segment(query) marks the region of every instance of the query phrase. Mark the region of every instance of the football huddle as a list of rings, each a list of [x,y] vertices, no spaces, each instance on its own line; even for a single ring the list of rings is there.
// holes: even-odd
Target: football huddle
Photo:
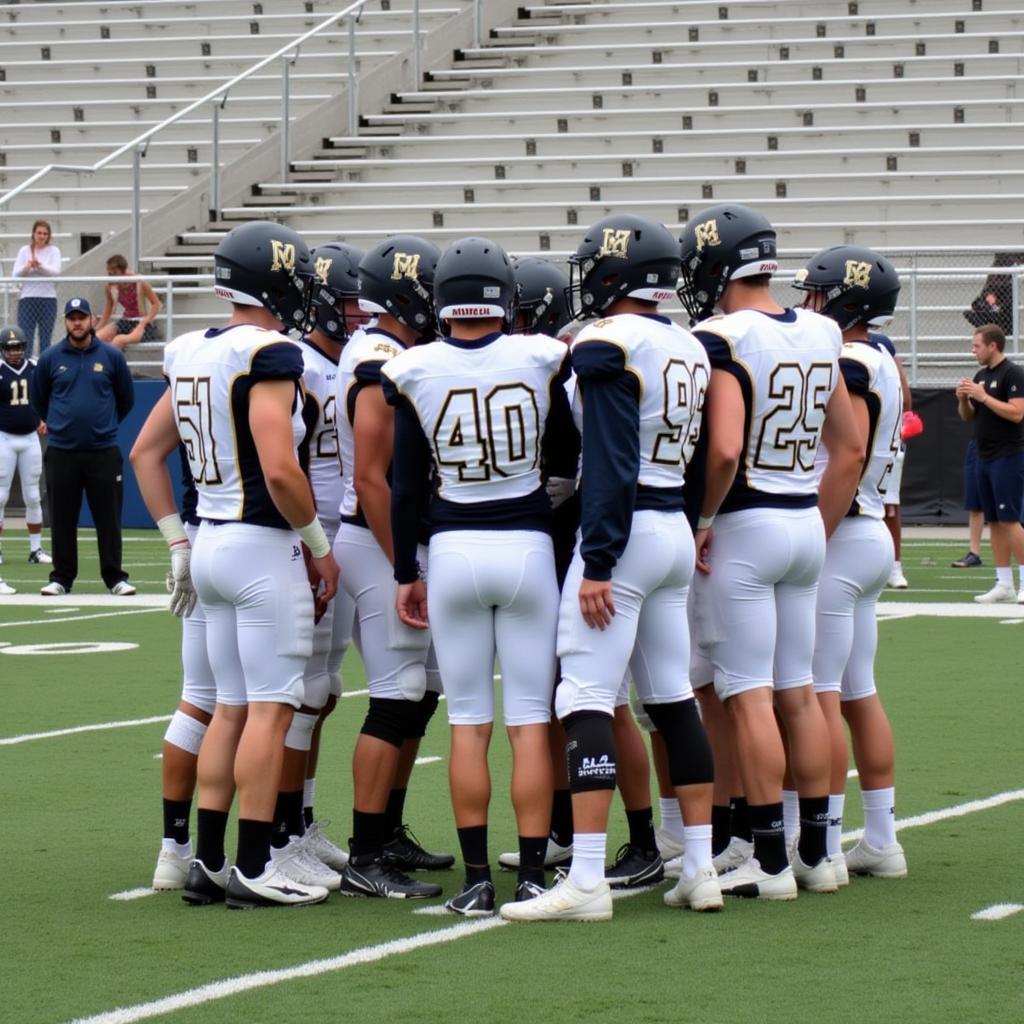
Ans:
[[[884,328],[893,317],[901,282],[890,262],[869,249],[844,244],[820,250],[796,276],[792,308],[773,297],[777,234],[765,216],[741,204],[717,204],[689,220],[679,238],[651,219],[615,213],[590,227],[569,259],[569,274],[541,257],[513,257],[487,238],[464,237],[443,250],[416,235],[393,235],[364,252],[340,241],[310,249],[293,229],[261,220],[232,229],[215,250],[215,292],[232,304],[224,323],[178,336],[164,350],[166,390],[139,434],[131,458],[142,495],[170,550],[170,610],[182,619],[183,690],[162,745],[164,833],[152,886],[180,892],[185,903],[243,908],[307,905],[342,896],[445,900],[449,913],[526,922],[612,919],[612,891],[676,879],[663,898],[668,907],[718,912],[730,896],[786,901],[847,886],[851,873],[902,879],[908,866],[894,829],[894,739],[875,685],[876,601],[894,568],[894,544],[884,518],[904,426],[905,379]],[[327,839],[314,803],[321,730],[341,694],[340,664],[353,642],[365,667],[370,704],[353,752],[352,828],[347,851]],[[453,868],[455,855],[424,850],[407,824],[406,795],[420,742],[443,697],[450,727],[449,783],[464,881],[452,894],[414,874]],[[518,876],[513,900],[497,907],[488,835],[489,755],[498,697],[512,755],[511,793],[519,845],[495,860]],[[845,854],[840,845],[850,732],[865,815],[864,837]],[[606,834],[616,787],[625,808],[629,840],[610,858]],[[226,825],[237,792],[238,844],[233,861],[225,851]],[[178,450],[185,487],[179,508],[167,461]],[[678,295],[691,323],[686,330],[659,309]],[[651,761],[659,795],[657,828],[651,798]]]

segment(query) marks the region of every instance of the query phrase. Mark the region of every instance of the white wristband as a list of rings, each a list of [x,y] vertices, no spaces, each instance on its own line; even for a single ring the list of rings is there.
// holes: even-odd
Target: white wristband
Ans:
[[[188,538],[181,518],[177,513],[173,513],[160,519],[156,524],[169,548],[182,542],[188,543]]]
[[[698,518],[697,525],[697,530],[706,530],[711,528],[715,520],[715,515],[707,516],[703,516],[703,515]]]
[[[314,518],[310,523],[303,527],[296,529],[302,540],[309,549],[314,558],[320,558],[330,553],[331,547],[324,530],[318,518]]]

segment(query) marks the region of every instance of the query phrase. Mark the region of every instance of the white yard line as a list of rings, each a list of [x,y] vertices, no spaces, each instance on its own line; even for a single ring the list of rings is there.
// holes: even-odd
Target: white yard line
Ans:
[[[0,737],[0,746],[13,746],[31,741],[84,733],[139,726],[167,722],[171,720],[171,715],[164,715],[137,719],[91,724],[37,733],[23,734],[11,737]]]
[[[442,761],[444,759],[439,756],[425,756],[416,758],[415,765],[423,765],[435,763]]]
[[[1002,904],[997,904],[976,912],[971,915],[972,920],[994,921],[1004,919],[1024,910],[1024,904],[1012,903],[1006,903]]]
[[[34,620],[25,620],[10,622],[0,622],[0,628],[6,628],[65,623],[124,616],[129,615],[137,615],[151,613],[162,610],[166,610],[164,606],[166,602],[161,602],[161,606],[126,610],[115,612],[104,612],[84,615]]]
[[[83,594],[75,593],[61,597],[48,597],[35,593],[13,595],[0,599],[0,608],[11,607],[44,607],[55,612],[60,611],[72,612],[84,607],[96,607],[105,608],[122,607],[126,609],[135,606],[166,608],[169,600],[166,594],[138,594],[127,597],[120,597],[108,594]],[[37,580],[37,584],[43,581]]]
[[[121,891],[110,895],[108,899],[116,901],[132,901],[157,894],[157,891],[151,888],[138,888]]]

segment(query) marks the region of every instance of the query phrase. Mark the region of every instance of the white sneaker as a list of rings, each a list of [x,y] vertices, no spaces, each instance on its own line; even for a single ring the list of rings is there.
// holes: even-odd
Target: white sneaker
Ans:
[[[544,869],[551,870],[572,860],[573,847],[571,843],[566,846],[561,846],[549,837],[545,854]],[[518,851],[501,853],[498,859],[499,866],[505,870],[518,870],[520,865],[520,856]]]
[[[271,847],[270,855],[272,866],[283,875],[295,882],[305,885],[322,887],[329,891],[339,891],[341,883],[341,875],[319,860],[309,856],[301,838],[297,836],[290,836],[287,846],[280,848]]]
[[[67,594],[68,590],[60,582],[52,581],[40,589],[41,596],[62,596]]]
[[[504,903],[500,908],[500,917],[510,921],[552,921],[556,920],[603,921],[612,919],[612,902],[610,886],[603,878],[593,890],[584,890],[577,887],[568,877],[559,883],[535,898],[519,902]]]
[[[887,586],[894,589],[907,589],[909,585],[908,581],[901,568],[894,567],[890,574],[887,582]]]
[[[698,871],[691,877],[680,877],[676,886],[664,894],[664,902],[668,907],[686,907],[697,912],[716,911],[723,909],[723,898],[717,874],[711,865]]]
[[[809,866],[804,863],[798,851],[794,853],[791,863],[794,876],[799,887],[813,893],[834,893],[837,889],[837,883],[831,860],[827,856],[823,857],[813,866]]]
[[[679,857],[685,852],[685,844],[665,829],[660,827],[655,834],[656,846],[663,861],[669,861]]]
[[[329,840],[321,829],[331,824],[327,818],[322,821],[314,822],[309,825],[301,839],[305,853],[338,873],[348,864],[349,854]]]
[[[1018,602],[1018,596],[1011,585],[997,582],[993,588],[983,594],[977,595],[973,598],[976,603],[989,604],[1008,602]]]
[[[31,551],[28,556],[28,562],[32,564],[52,564],[52,557],[40,547],[34,551]]]
[[[0,577],[0,595],[7,596],[13,595],[17,593],[16,589],[5,582]]]
[[[762,870],[756,858],[752,857],[741,865],[719,875],[719,883],[722,893],[726,895],[772,900],[789,901],[797,898],[797,884],[792,868],[788,866],[777,874],[769,874]]]
[[[901,845],[897,842],[880,850],[873,848],[862,839],[845,855],[846,867],[850,873],[858,875],[869,875],[881,878],[899,879],[907,877],[908,871],[904,851]]]
[[[753,854],[753,843],[732,835],[726,849],[712,859],[713,865],[720,876],[725,872],[739,866],[752,858]]]
[[[250,879],[240,873],[236,867],[232,867],[227,885],[225,902],[230,909],[248,909],[279,906],[302,906],[320,903],[328,898],[328,890],[323,886],[301,884],[286,876],[271,861],[260,876]]]
[[[110,589],[110,593],[115,596],[131,596],[137,593],[136,587],[131,584],[126,580],[121,580]]]
[[[173,891],[183,889],[194,857],[191,844],[184,847],[187,851],[187,855],[180,855],[164,846],[160,849],[152,881],[152,889],[159,891]]]

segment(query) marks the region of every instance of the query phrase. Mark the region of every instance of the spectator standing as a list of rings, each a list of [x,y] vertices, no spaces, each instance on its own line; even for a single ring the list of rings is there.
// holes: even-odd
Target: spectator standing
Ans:
[[[42,219],[33,223],[31,241],[18,251],[11,276],[27,279],[22,286],[18,307],[18,324],[26,338],[29,356],[34,350],[34,338],[38,335],[38,353],[42,353],[50,344],[56,318],[57,304],[56,285],[52,279],[58,277],[61,267],[61,254],[59,248],[51,242],[52,230],[50,224]]]
[[[963,476],[964,480],[964,508],[969,514],[969,548],[967,554],[950,564],[954,568],[977,568],[983,565],[981,557],[981,545],[984,523],[984,516],[978,487],[977,468],[977,443],[972,439],[968,445],[965,457]]]
[[[121,279],[105,286],[105,305],[96,332],[98,338],[122,350],[128,345],[143,341],[154,341],[157,337],[154,321],[161,308],[161,303],[154,290],[148,282],[140,278],[137,272],[130,269],[124,256],[115,254],[107,260],[106,269],[109,276]],[[121,306],[122,316],[115,321],[112,317],[116,304]],[[148,308],[142,312],[143,304]]]
[[[981,291],[973,301],[970,309],[964,312],[964,317],[974,328],[980,328],[990,324],[998,325],[1006,336],[1013,334],[1013,288],[1011,274],[994,274],[987,276]],[[992,260],[992,267],[1012,267],[1024,263],[1024,253],[1014,252],[994,253]]]
[[[85,298],[71,298],[64,308],[65,338],[42,354],[30,384],[30,402],[47,426],[49,441],[44,462],[51,517],[52,568],[49,583],[40,590],[43,596],[58,596],[70,592],[77,575],[77,526],[83,493],[89,502],[96,529],[102,579],[112,594],[125,597],[136,593],[122,567],[122,456],[117,444],[117,427],[133,407],[134,393],[124,353],[96,338],[90,305]]]
[[[1010,362],[1005,355],[1005,334],[998,325],[988,324],[978,328],[972,339],[972,350],[981,368],[972,381],[963,378],[957,385],[958,412],[962,420],[973,423],[978,456],[977,479],[982,508],[990,525],[990,536],[996,571],[996,585],[990,590],[974,598],[979,603],[1013,602],[1024,604],[1024,586],[1015,594],[1010,560],[1012,555],[1024,566],[1024,527],[1020,523],[1024,490],[1024,368]]]

